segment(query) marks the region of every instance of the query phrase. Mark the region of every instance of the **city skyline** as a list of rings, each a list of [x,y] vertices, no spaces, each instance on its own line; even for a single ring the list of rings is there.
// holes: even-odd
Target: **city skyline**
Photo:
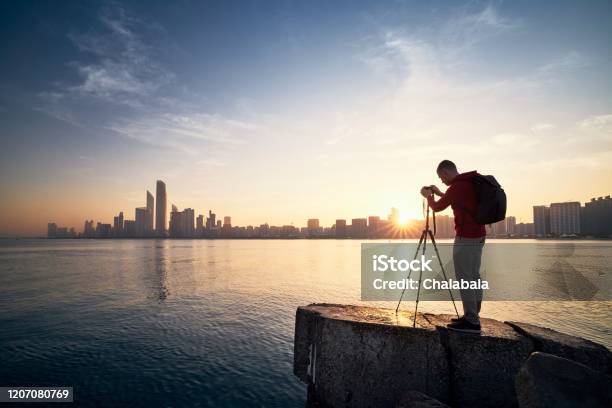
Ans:
[[[369,215],[365,217],[352,218],[349,225],[346,218],[336,218],[333,225],[324,226],[318,218],[308,218],[303,226],[291,224],[274,225],[267,222],[238,226],[232,223],[231,215],[223,215],[223,222],[210,208],[205,221],[204,215],[188,207],[181,210],[173,203],[169,214],[167,210],[168,199],[165,181],[156,180],[156,201],[150,192],[146,189],[146,207],[135,207],[134,220],[129,220],[121,210],[113,219],[113,224],[99,220],[94,228],[94,220],[85,219],[82,232],[73,227],[62,227],[54,222],[47,223],[47,238],[56,238],[246,238],[263,237],[314,238],[417,238],[425,218],[410,219],[402,217],[400,209],[392,207],[387,217]],[[608,195],[592,198],[582,206],[580,202],[563,202],[532,206],[533,214],[532,222],[517,221],[515,216],[507,214],[504,220],[487,226],[487,235],[498,237],[528,236],[537,237],[581,235],[612,236],[612,198]],[[436,214],[441,238],[454,238],[453,217],[446,214],[451,213],[450,209]],[[155,225],[153,225],[153,208],[156,209]]]
[[[150,230],[145,222],[152,222],[151,230],[158,234],[157,221],[159,217],[157,214],[157,200],[153,200],[153,195],[146,189],[146,206],[135,207],[134,223],[139,216],[137,212],[142,211],[143,229]],[[241,222],[240,225],[259,225],[263,223],[271,225],[298,225],[298,229],[301,222],[307,224],[304,219],[287,222],[274,222],[273,217],[265,217],[262,222]],[[38,227],[36,232],[23,234],[9,234],[3,233],[0,229],[0,237],[10,238],[11,237],[33,237],[45,235],[46,231],[45,227],[50,220],[46,220]],[[541,207],[546,207],[551,204],[556,204],[550,201],[546,204],[539,204],[531,205],[527,210],[530,215],[524,218],[520,218],[513,215],[511,217],[515,219],[516,223],[534,223],[535,219],[532,208]],[[404,225],[410,222],[422,221],[424,216],[418,217],[414,217],[406,214],[397,206],[390,206],[390,210],[397,210],[399,213],[399,225]],[[115,224],[116,211],[107,208],[104,213],[111,214],[107,217],[99,217],[86,216],[84,220],[104,220],[107,224],[106,220],[114,220],[111,224]],[[66,222],[66,217],[59,216],[52,219],[59,225],[70,225],[70,228],[74,228],[78,233],[79,229],[75,226],[82,224],[82,219],[75,222]],[[569,202],[578,203],[587,203],[592,200],[609,195],[608,194],[598,195],[582,200],[562,200],[558,203],[565,203]],[[338,217],[333,217],[330,219],[316,218],[320,223],[331,226]],[[163,206],[166,208],[164,222],[165,227],[164,231],[168,231],[168,220],[172,212],[167,210],[167,203]],[[162,190],[159,190],[161,197],[166,197],[165,190],[165,182],[158,180],[156,186],[163,185]],[[451,207],[437,214],[441,215],[452,216],[452,212]],[[344,216],[348,220],[355,218],[363,218],[364,214],[357,214],[353,216]],[[155,213],[149,216],[149,206],[155,209]],[[143,220],[149,220],[149,217],[154,218],[156,222]],[[421,209],[424,204],[423,200],[421,200]],[[73,217],[67,219],[75,219],[74,215]],[[213,211],[209,207],[208,211]],[[121,210],[122,215],[125,211]],[[187,208],[191,209],[191,207],[182,207]],[[87,214],[89,212],[83,211]],[[304,218],[307,220],[311,218]],[[176,204],[172,205],[177,207]]]
[[[68,4],[13,2],[0,4],[0,51],[8,63],[0,65],[0,236],[41,236],[49,219],[63,225],[79,225],[87,218],[113,220],[115,208],[131,208],[141,202],[141,188],[156,176],[170,184],[174,203],[183,208],[222,208],[242,225],[300,223],[316,214],[327,226],[341,213],[348,219],[370,214],[385,214],[392,205],[408,218],[417,218],[421,211],[420,186],[439,183],[434,170],[441,159],[453,159],[461,170],[494,175],[508,194],[508,212],[527,222],[534,203],[590,200],[607,191],[612,171],[612,82],[608,79],[612,58],[611,2],[539,2],[527,8],[512,2],[351,2],[292,3],[271,1],[257,4],[187,3],[178,8],[168,4],[119,4],[94,1]]]

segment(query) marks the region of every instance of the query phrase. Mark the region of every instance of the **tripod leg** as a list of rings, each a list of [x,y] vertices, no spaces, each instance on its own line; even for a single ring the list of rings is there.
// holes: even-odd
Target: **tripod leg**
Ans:
[[[422,280],[423,268],[421,268],[419,275],[419,280],[418,284],[417,295],[413,320],[413,327],[417,326],[416,325],[416,322],[418,310],[418,306],[420,297],[420,290],[422,282]],[[423,243],[422,255],[424,256],[426,251],[427,237],[427,235],[429,231],[429,230],[426,226],[426,229],[422,232],[425,236]],[[417,253],[418,255],[418,250]]]
[[[436,243],[435,239],[431,231],[429,229],[428,233],[430,237],[432,243],[435,250],[436,255],[439,261],[440,266],[445,280],[448,280],[445,271]],[[451,289],[449,287],[448,291],[457,316],[458,318],[459,316],[458,311],[456,305]]]
[[[419,275],[419,285],[417,291],[417,297],[415,307],[413,322],[413,327],[417,326],[416,325],[416,323],[418,308],[420,293],[420,289],[422,281],[422,268]]]
[[[425,229],[422,233],[417,246],[413,260],[417,258],[419,251],[420,248],[424,240],[426,240],[427,235]],[[406,288],[404,287],[396,308],[396,313],[397,315],[402,300],[405,292]],[[410,278],[412,271],[411,269],[406,279],[410,279]]]

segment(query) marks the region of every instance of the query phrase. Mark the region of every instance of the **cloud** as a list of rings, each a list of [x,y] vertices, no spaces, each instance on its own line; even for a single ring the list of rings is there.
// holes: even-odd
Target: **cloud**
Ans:
[[[264,131],[266,126],[225,116],[219,113],[202,112],[199,106],[206,97],[178,83],[176,76],[159,60],[165,51],[159,45],[168,43],[164,29],[154,22],[142,20],[129,13],[127,9],[117,5],[112,8],[103,8],[98,15],[98,26],[86,33],[71,33],[69,38],[83,54],[83,61],[73,61],[69,64],[79,75],[79,82],[72,84],[59,84],[55,89],[40,93],[38,98],[43,104],[37,109],[55,118],[78,126],[110,130],[121,136],[152,146],[167,148],[194,155],[203,148],[202,143],[215,144],[242,144],[255,133]],[[100,109],[100,114],[92,115],[92,111]]]
[[[443,40],[452,47],[458,49],[463,49],[471,47],[482,41],[505,32],[515,30],[521,26],[521,22],[516,19],[511,19],[500,15],[497,9],[493,4],[489,3],[485,7],[476,10],[474,4],[469,4],[461,9],[457,14],[446,22],[440,29]]]
[[[588,60],[583,55],[576,51],[573,50],[568,52],[568,53],[553,60],[548,63],[541,66],[537,69],[537,75],[546,76],[585,67],[589,65]]]
[[[253,134],[262,128],[258,125],[226,118],[217,114],[185,113],[180,114],[172,113],[167,113],[159,116],[149,116],[138,119],[123,120],[108,126],[110,130],[127,137],[156,147],[169,147],[193,155],[197,154],[200,149],[194,148],[194,142],[201,142],[236,145],[245,143]]]
[[[577,124],[580,129],[585,130],[589,130],[601,132],[612,132],[612,112],[611,114],[595,115],[590,116],[587,118],[578,122]]]
[[[441,91],[449,85],[448,80],[465,70],[469,73],[475,69],[470,66],[470,52],[486,41],[519,30],[524,22],[518,19],[512,19],[501,15],[495,5],[490,3],[482,7],[471,3],[461,8],[448,20],[425,27],[417,27],[410,30],[403,27],[384,28],[378,43],[370,38],[356,57],[376,74],[386,79],[392,85],[409,83],[413,87],[427,88],[429,93]],[[496,80],[484,79],[468,83],[466,77],[453,85],[453,92],[476,90],[480,92],[501,91],[514,91],[518,88],[531,89],[554,82],[560,75],[589,65],[588,59],[577,50],[570,50],[520,75]]]
[[[67,104],[66,95],[60,92],[48,91],[37,94],[42,104],[34,107],[34,109],[60,121],[68,123],[76,127],[83,127],[81,122],[71,108]]]
[[[163,33],[158,25],[135,18],[124,9],[118,6],[111,9],[104,9],[100,12],[99,21],[103,29],[94,33],[82,34],[72,34],[68,37],[81,51],[94,57],[96,61],[87,63],[79,62],[71,63],[77,70],[82,80],[79,84],[67,87],[66,91],[73,94],[102,99],[114,103],[120,103],[133,107],[142,107],[145,103],[144,98],[150,98],[160,89],[174,81],[174,75],[157,62],[155,56],[160,52],[146,43],[145,38],[154,39]]]
[[[378,37],[364,39],[356,58],[372,71],[377,84],[381,84],[380,79],[386,79],[387,88],[383,93],[377,88],[378,96],[370,104],[339,115],[339,124],[329,127],[343,130],[339,138],[335,133],[320,154],[329,162],[336,162],[347,157],[365,167],[363,157],[374,157],[386,165],[394,161],[418,160],[435,161],[447,157],[456,157],[457,152],[470,152],[470,162],[482,167],[508,168],[510,160],[500,162],[498,158],[520,155],[522,161],[544,160],[563,155],[563,141],[571,136],[561,128],[555,135],[558,139],[557,147],[538,153],[534,146],[542,145],[551,134],[547,131],[559,128],[559,124],[543,122],[532,123],[530,99],[534,96],[545,97],[550,85],[562,78],[561,74],[584,67],[589,63],[580,52],[570,50],[534,67],[509,75],[505,69],[499,70],[495,64],[483,75],[474,75],[474,56],[478,55],[478,69],[484,69],[481,52],[489,52],[488,40],[516,31],[522,26],[522,21],[504,17],[493,4],[478,9],[464,8],[446,21],[437,21],[424,27],[415,26],[409,27],[387,26],[381,29]],[[579,154],[587,154],[587,149],[581,146]],[[345,155],[348,150],[354,152],[349,156]]]
[[[540,161],[535,161],[526,165],[530,167],[541,169],[541,171],[554,172],[559,170],[576,169],[588,169],[592,170],[604,167],[612,160],[612,152],[608,151],[585,155],[573,155],[570,157],[562,157],[552,158]]]
[[[501,133],[493,136],[492,140],[494,144],[500,147],[507,148],[511,147],[515,151],[526,148],[530,148],[540,143],[540,141],[533,136],[531,136],[519,133]]]
[[[224,162],[216,159],[205,159],[198,161],[198,164],[201,165],[213,167],[223,167],[227,165],[228,164]]]
[[[535,123],[530,129],[534,132],[538,132],[550,130],[554,128],[555,127],[553,124],[549,123]]]

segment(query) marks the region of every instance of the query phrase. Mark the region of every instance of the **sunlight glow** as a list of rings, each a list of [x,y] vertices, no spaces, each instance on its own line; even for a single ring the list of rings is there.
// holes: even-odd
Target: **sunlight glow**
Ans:
[[[400,216],[397,222],[398,225],[403,226],[407,225],[410,219],[408,215],[405,213],[400,213]]]

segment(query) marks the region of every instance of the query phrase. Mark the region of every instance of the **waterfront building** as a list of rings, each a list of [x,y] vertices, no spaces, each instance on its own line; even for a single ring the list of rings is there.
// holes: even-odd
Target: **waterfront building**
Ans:
[[[147,189],[146,194],[146,207],[145,224],[144,231],[146,236],[152,236],[154,231],[154,197]]]
[[[546,206],[541,205],[533,207],[534,233],[536,237],[547,237],[550,233],[550,209]]]
[[[612,237],[612,199],[609,195],[605,197],[593,198],[584,205],[581,215],[581,233],[584,235],[600,237]]]
[[[580,215],[581,207],[579,202],[566,202],[562,203],[552,203],[549,210],[550,222],[550,233],[555,236],[570,235],[575,235],[580,234]]]
[[[348,234],[347,228],[346,221],[345,219],[337,219],[335,225],[335,237],[341,239],[347,238]]]
[[[158,179],[156,186],[156,211],[155,230],[157,236],[164,236],[166,231],[167,211],[167,199],[166,186],[164,182]]]

